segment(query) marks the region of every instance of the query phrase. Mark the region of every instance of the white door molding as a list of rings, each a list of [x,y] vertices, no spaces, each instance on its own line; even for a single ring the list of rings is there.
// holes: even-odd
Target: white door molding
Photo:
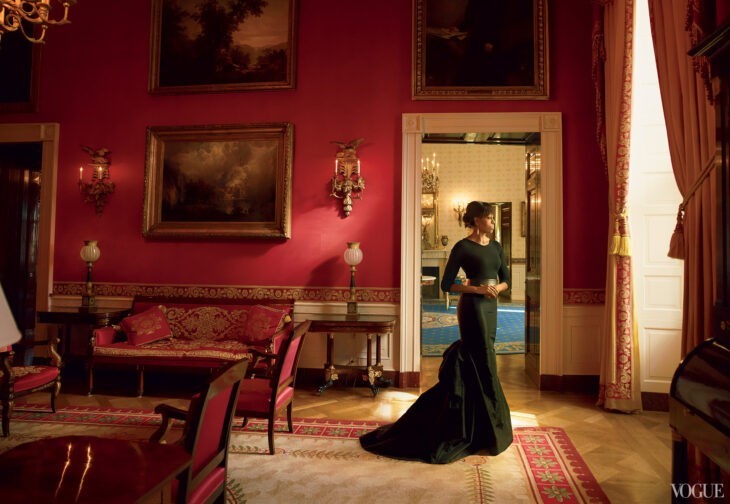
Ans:
[[[421,252],[420,205],[421,181],[419,167],[422,134],[429,133],[504,132],[537,132],[541,134],[543,217],[541,224],[541,244],[542,270],[540,327],[541,331],[540,366],[543,375],[562,375],[563,350],[562,345],[563,236],[562,161],[562,114],[555,112],[520,113],[444,113],[402,114],[402,170],[401,221],[403,227],[401,235],[401,294],[400,317],[401,326],[398,357],[398,369],[402,372],[420,371],[420,264]]]

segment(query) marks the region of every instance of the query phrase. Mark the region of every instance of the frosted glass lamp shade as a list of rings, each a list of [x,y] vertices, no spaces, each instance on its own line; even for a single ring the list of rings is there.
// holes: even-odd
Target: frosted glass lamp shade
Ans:
[[[363,254],[362,249],[359,248],[359,242],[348,242],[348,247],[344,253],[344,258],[346,263],[351,266],[357,266],[361,262],[363,258]]]
[[[2,288],[0,288],[0,349],[15,343],[21,339],[21,335],[9,306]]]
[[[100,250],[97,244],[98,242],[95,240],[86,240],[80,252],[80,256],[83,261],[88,263],[92,263],[96,261],[100,258]]]

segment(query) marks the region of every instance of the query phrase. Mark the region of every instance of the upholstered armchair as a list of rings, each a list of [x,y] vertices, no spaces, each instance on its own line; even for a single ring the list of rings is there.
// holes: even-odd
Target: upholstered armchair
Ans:
[[[225,485],[227,473],[227,458],[230,433],[241,381],[245,374],[248,364],[245,359],[224,365],[204,387],[202,391],[194,396],[187,411],[165,404],[158,405],[154,411],[162,415],[162,424],[150,438],[151,442],[162,442],[170,429],[172,419],[185,420],[183,434],[179,441],[192,455],[193,463],[179,480],[173,491],[175,502],[182,503],[225,503]]]
[[[57,336],[50,336],[49,349],[51,360],[49,365],[12,366],[14,354],[11,346],[0,348],[0,403],[2,407],[2,437],[8,437],[10,430],[10,419],[14,406],[15,399],[41,390],[50,390],[50,408],[55,413],[55,401],[60,391],[61,385],[61,376],[60,371],[61,359],[57,351]]]
[[[311,323],[307,321],[296,326],[283,340],[280,345],[275,342],[279,349],[277,353],[257,352],[253,355],[271,360],[273,372],[264,375],[247,378],[242,381],[236,412],[237,416],[243,416],[243,427],[247,425],[249,418],[263,418],[268,420],[268,437],[269,453],[274,455],[274,429],[276,414],[286,406],[287,412],[287,423],[289,432],[293,432],[292,413],[293,397],[299,358],[304,338]]]

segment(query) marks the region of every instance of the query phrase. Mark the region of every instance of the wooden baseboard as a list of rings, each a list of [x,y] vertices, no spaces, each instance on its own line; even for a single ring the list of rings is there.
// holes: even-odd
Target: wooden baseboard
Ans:
[[[660,393],[642,392],[641,395],[643,411],[649,411],[669,412],[669,395],[666,393]]]
[[[540,381],[539,390],[552,391],[572,392],[590,394],[598,394],[599,384],[599,376],[595,375],[540,375]]]
[[[421,383],[420,377],[421,373],[419,372],[396,372],[396,378],[394,382],[395,386],[399,388],[412,388],[419,387]]]

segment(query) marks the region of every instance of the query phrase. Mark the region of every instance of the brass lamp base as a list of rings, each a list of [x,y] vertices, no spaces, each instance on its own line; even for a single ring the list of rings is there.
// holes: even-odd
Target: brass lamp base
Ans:
[[[82,295],[82,301],[81,306],[84,307],[94,307],[96,303],[95,302],[95,296],[93,295]]]
[[[352,301],[348,301],[347,304],[347,312],[346,312],[348,317],[355,317],[355,319],[358,315],[357,302]]]

